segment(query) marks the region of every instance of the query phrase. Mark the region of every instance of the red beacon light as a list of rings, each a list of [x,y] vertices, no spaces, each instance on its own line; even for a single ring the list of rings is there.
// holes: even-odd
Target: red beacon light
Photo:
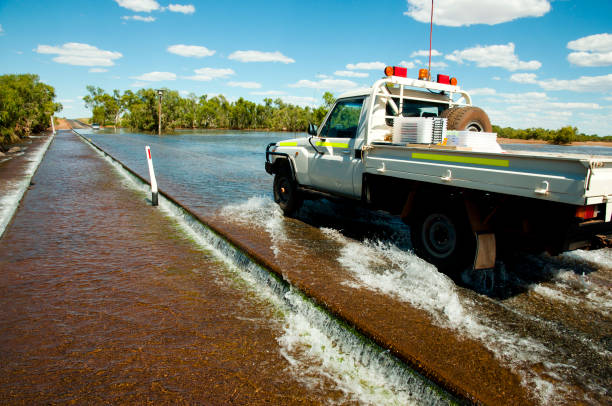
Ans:
[[[458,82],[456,78],[452,77],[450,77],[447,75],[438,74],[437,77],[437,83],[451,85],[456,86]]]
[[[448,75],[438,74],[437,77],[437,83],[445,84],[450,85],[450,78]]]
[[[407,77],[407,68],[403,67],[393,66],[388,66],[384,69],[384,73],[386,76],[390,76]]]

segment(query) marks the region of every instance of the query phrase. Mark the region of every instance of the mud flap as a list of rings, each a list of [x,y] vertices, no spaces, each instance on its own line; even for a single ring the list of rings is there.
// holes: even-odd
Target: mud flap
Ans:
[[[476,254],[474,262],[474,269],[476,270],[493,268],[495,266],[496,252],[496,241],[494,233],[476,233],[477,241]]]

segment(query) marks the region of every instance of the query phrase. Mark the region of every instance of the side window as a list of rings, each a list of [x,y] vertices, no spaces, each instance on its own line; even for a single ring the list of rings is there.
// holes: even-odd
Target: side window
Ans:
[[[363,102],[363,99],[353,99],[351,100],[341,101],[337,103],[320,134],[321,137],[346,138],[354,138],[356,135],[360,115]]]

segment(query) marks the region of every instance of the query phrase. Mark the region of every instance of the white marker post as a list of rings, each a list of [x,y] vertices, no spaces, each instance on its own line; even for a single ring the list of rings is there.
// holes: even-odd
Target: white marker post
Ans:
[[[52,114],[51,119],[51,123],[53,136],[54,134],[55,136],[56,132],[54,124],[54,118]]]
[[[151,198],[153,207],[158,205],[158,190],[154,172],[151,154],[150,147],[146,145],[145,149],[147,157],[147,160],[150,177],[151,185],[151,192],[152,196]]]

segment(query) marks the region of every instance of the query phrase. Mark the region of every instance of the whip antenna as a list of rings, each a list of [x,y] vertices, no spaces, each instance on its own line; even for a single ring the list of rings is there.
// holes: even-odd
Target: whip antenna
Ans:
[[[433,18],[434,0],[432,0],[431,5],[431,13],[430,28],[430,32],[429,53],[429,59],[428,72],[429,80],[431,80],[431,63],[432,43],[432,38],[433,22]]]

